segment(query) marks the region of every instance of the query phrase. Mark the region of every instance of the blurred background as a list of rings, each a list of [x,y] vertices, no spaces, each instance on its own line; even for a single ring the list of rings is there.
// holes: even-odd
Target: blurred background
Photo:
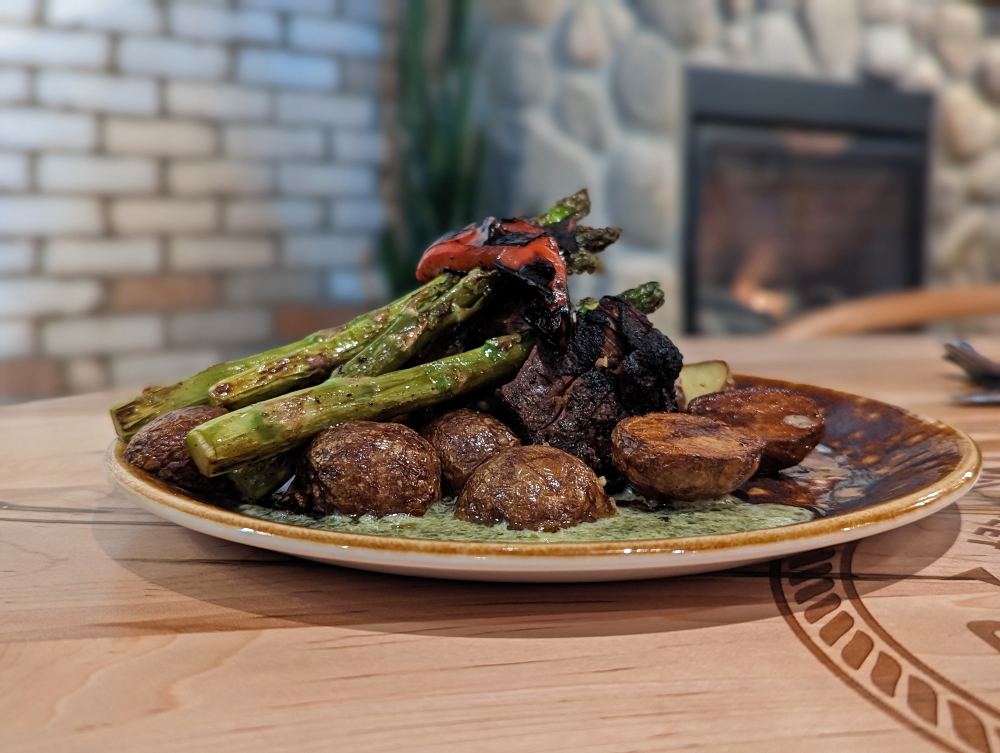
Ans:
[[[669,303],[654,319],[667,334],[762,334],[808,310],[864,295],[918,286],[952,286],[1000,280],[1000,6],[954,0],[128,0],[0,0],[0,402],[169,382],[222,360],[256,352],[345,320],[413,287],[415,262],[429,241],[482,215],[532,214],[585,186],[595,202],[588,224],[623,227],[622,240],[606,253],[604,274],[572,279],[574,297],[613,292],[656,278],[666,289]],[[1000,332],[1000,320],[963,320],[958,332]]]

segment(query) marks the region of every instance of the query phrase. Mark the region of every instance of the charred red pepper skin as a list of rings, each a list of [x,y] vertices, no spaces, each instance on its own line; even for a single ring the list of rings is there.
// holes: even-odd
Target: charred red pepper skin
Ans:
[[[418,281],[427,282],[433,279],[446,269],[458,272],[467,272],[474,268],[491,268],[503,249],[503,245],[485,246],[490,237],[491,232],[518,233],[542,232],[542,230],[529,222],[520,218],[502,221],[489,216],[483,222],[470,224],[458,232],[442,237],[425,250],[417,267],[416,274]]]
[[[551,266],[553,273],[552,279],[547,286],[550,293],[549,301],[553,308],[565,306],[568,300],[568,275],[565,261],[554,238],[547,236],[542,236],[524,246],[499,246],[502,252],[495,262],[495,266],[514,272],[541,263]]]
[[[449,236],[444,237],[430,246],[424,253],[417,268],[416,277],[421,282],[428,282],[446,270],[457,272],[466,272],[476,268],[492,268],[497,266],[512,272],[540,263],[546,264],[552,268],[553,277],[547,286],[551,294],[550,302],[554,307],[565,305],[568,299],[568,284],[566,263],[554,238],[543,235],[525,245],[511,246],[502,245],[502,236],[498,245],[485,245],[492,232],[515,233],[539,233],[544,230],[521,218],[501,221],[491,217],[478,224],[472,224]]]

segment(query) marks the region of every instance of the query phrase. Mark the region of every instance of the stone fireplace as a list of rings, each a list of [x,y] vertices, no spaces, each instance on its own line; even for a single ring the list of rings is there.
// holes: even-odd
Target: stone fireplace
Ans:
[[[834,83],[847,90],[884,95],[889,118],[902,107],[922,109],[923,122],[899,148],[894,167],[880,176],[858,176],[835,211],[853,214],[856,252],[869,259],[878,247],[882,268],[869,270],[888,287],[965,284],[1000,279],[1000,117],[1000,30],[995,11],[953,0],[484,0],[482,71],[488,97],[490,140],[487,201],[493,212],[533,213],[555,198],[587,185],[594,200],[593,221],[623,227],[622,241],[607,253],[607,272],[601,277],[573,280],[579,295],[612,292],[652,277],[662,281],[672,304],[656,316],[668,333],[697,328],[692,311],[685,312],[685,252],[697,238],[692,235],[700,193],[692,192],[688,159],[698,144],[685,115],[694,71],[745,73],[777,83]],[[878,149],[878,135],[870,128],[845,128],[835,120],[827,127],[815,122],[768,135],[798,159],[798,178],[820,163],[823,150],[840,150],[854,159]],[[882,289],[842,283],[811,292],[813,305]],[[861,201],[866,192],[881,202],[877,212],[892,233],[865,232],[862,212],[873,213],[872,199]],[[806,204],[833,210],[838,191],[816,189]],[[997,329],[997,322],[981,321],[963,327]],[[774,299],[761,305],[781,308],[790,304]],[[728,135],[746,139],[754,135],[745,131]]]

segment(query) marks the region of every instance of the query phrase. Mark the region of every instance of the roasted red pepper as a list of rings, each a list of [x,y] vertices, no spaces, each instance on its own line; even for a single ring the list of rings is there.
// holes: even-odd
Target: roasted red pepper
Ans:
[[[568,299],[567,269],[556,239],[545,234],[545,230],[524,219],[499,220],[491,216],[479,224],[471,224],[456,233],[444,237],[432,244],[424,253],[417,268],[417,279],[426,283],[446,270],[465,272],[475,268],[497,267],[514,274],[546,290],[549,305],[553,308],[564,306]]]

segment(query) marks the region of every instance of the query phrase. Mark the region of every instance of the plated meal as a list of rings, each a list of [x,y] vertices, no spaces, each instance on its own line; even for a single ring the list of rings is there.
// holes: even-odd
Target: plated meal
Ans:
[[[108,459],[110,477],[142,505],[187,525],[186,514],[202,519],[205,531],[239,540],[246,532],[386,552],[432,555],[448,544],[456,555],[538,553],[533,572],[551,555],[668,551],[695,536],[717,551],[721,540],[753,544],[767,531],[841,531],[821,523],[926,492],[930,499],[909,499],[895,512],[930,511],[969,486],[978,469],[976,448],[960,432],[916,418],[900,409],[828,390],[733,375],[724,360],[683,365],[680,351],[646,317],[664,302],[656,282],[612,296],[571,303],[568,276],[600,269],[599,254],[618,238],[619,230],[583,226],[590,200],[583,190],[535,218],[486,219],[431,244],[416,272],[422,287],[382,308],[274,351],[215,366],[174,385],[149,389],[110,411],[119,438]],[[277,544],[274,540],[263,546],[358,566],[401,571],[378,556],[357,559]],[[810,548],[809,537],[791,533],[778,538]],[[909,469],[902,485],[893,468]]]

